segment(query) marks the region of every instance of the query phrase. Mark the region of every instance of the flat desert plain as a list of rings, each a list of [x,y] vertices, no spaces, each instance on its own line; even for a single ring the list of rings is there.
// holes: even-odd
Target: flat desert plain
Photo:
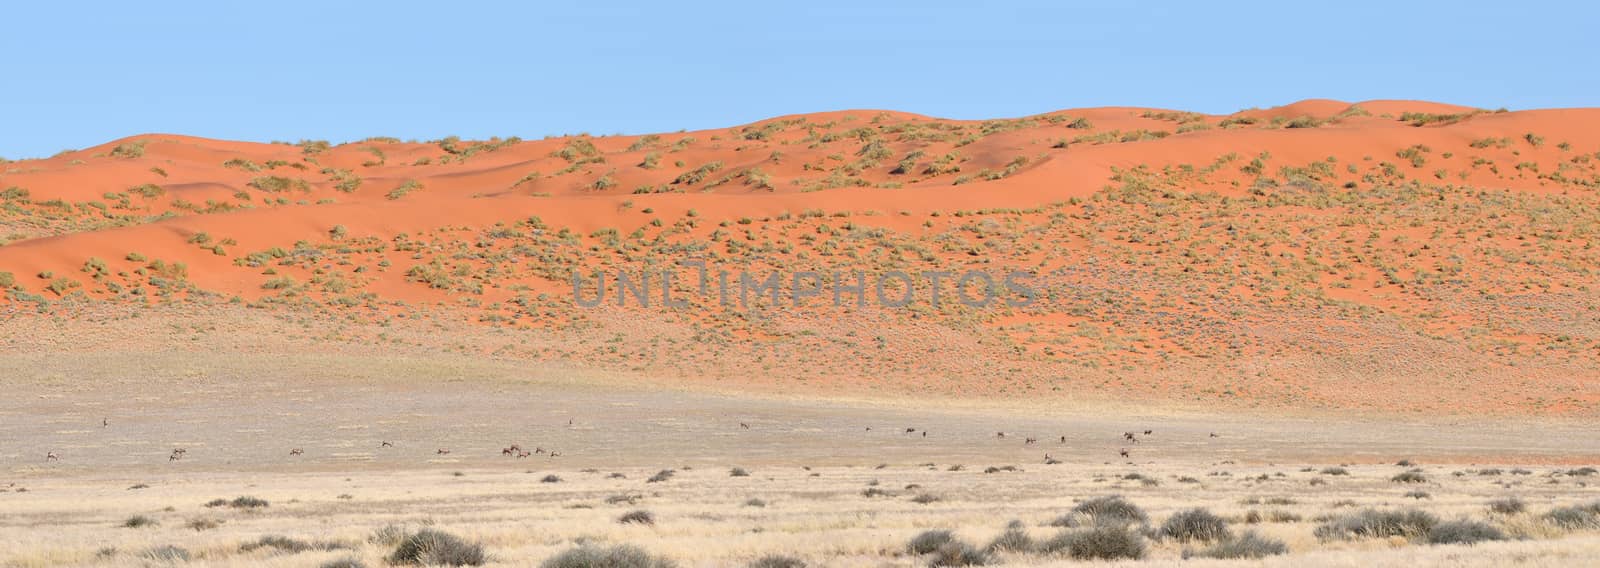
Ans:
[[[1309,101],[1224,115],[1118,106],[973,122],[871,110],[794,115],[718,130],[627,136],[252,143],[149,133],[44,158],[0,162],[0,566],[379,566],[421,564],[520,566],[889,566],[978,565],[1567,566],[1600,564],[1600,444],[1594,435],[1600,393],[1600,109],[1488,110],[1422,101]],[[887,292],[914,302],[790,302],[794,272],[912,274]],[[730,274],[778,275],[777,295],[729,304],[695,287],[687,260]],[[616,301],[616,277],[678,272],[674,304]],[[1003,287],[963,288],[927,275],[1027,272],[1034,296]],[[936,293],[993,295],[986,305],[928,301]],[[614,295],[595,306],[579,301],[609,278]]]

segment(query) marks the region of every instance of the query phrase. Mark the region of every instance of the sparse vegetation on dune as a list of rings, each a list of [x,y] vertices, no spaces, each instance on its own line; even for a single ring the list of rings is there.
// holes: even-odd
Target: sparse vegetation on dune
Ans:
[[[50,159],[4,162],[0,188],[0,336],[8,366],[0,499],[1,536],[0,565],[582,566],[1024,565],[1087,561],[1166,565],[1192,558],[1310,565],[1448,564],[1463,557],[1560,566],[1600,558],[1600,511],[1583,419],[1600,407],[1581,387],[1600,375],[1595,276],[1600,271],[1600,143],[1591,109],[1489,115],[1434,105],[1376,101],[1353,107],[1320,103],[1215,116],[1167,110],[1089,109],[998,120],[953,121],[893,113],[822,113],[695,133],[517,139],[236,144],[148,135]],[[800,272],[834,286],[855,272],[905,272],[907,283],[861,284],[861,304],[827,286],[800,302],[714,290],[719,276],[778,274],[772,298],[801,288]],[[1288,408],[1319,416],[1354,409],[1373,419],[1361,425],[1274,423],[1272,412]],[[1031,272],[1036,304],[1001,282],[953,282],[969,269],[1000,273]],[[592,290],[608,274],[606,301],[591,308],[573,303],[574,275]],[[795,405],[734,397],[745,388],[804,400]],[[904,308],[871,303],[901,288],[916,300]],[[728,398],[679,406],[700,388]],[[1368,444],[1370,428],[1392,428],[1384,444]],[[680,260],[706,259],[706,279]],[[1217,414],[1167,412],[1169,402]],[[953,301],[990,291],[988,305]]]

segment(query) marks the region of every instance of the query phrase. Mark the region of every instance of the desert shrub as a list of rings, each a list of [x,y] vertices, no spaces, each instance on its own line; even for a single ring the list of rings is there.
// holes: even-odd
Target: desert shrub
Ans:
[[[605,503],[610,504],[618,504],[623,503],[634,504],[643,497],[639,495],[625,494],[620,494],[609,496],[605,499]]]
[[[1128,527],[1118,526],[1099,526],[1088,529],[1064,531],[1039,546],[1038,551],[1048,554],[1064,554],[1076,560],[1092,560],[1141,559],[1145,555],[1146,547],[1143,537]]]
[[[479,566],[485,563],[487,559],[481,544],[469,542],[448,533],[428,528],[424,528],[402,539],[397,547],[387,559],[392,564],[434,566],[438,565],[455,566]]]
[[[924,493],[911,498],[911,501],[920,504],[929,504],[940,501],[942,499],[935,495]]]
[[[1184,556],[1224,559],[1238,559],[1242,558],[1257,559],[1269,556],[1286,554],[1288,550],[1286,544],[1279,540],[1261,536],[1253,531],[1246,531],[1236,537],[1225,539],[1205,549],[1191,553],[1186,551]]]
[[[279,535],[264,536],[253,542],[246,543],[240,547],[240,552],[249,552],[260,549],[267,548],[286,553],[297,553],[315,550],[334,550],[348,547],[337,543],[321,542],[309,542]]]
[[[393,546],[398,544],[410,535],[410,531],[405,525],[397,524],[389,524],[374,530],[367,538],[368,542],[384,546]]]
[[[1409,459],[1402,459],[1397,461],[1395,465],[1401,467],[1411,467],[1415,465],[1413,461]]]
[[[1347,468],[1334,466],[1335,467],[1326,467],[1319,472],[1324,475],[1341,476],[1346,476],[1350,474]]]
[[[1488,503],[1488,507],[1492,512],[1501,514],[1510,515],[1522,513],[1526,510],[1526,505],[1522,500],[1516,497],[1509,497],[1492,500]]]
[[[1007,524],[1007,528],[984,548],[989,551],[1017,552],[1021,553],[1032,552],[1036,546],[1034,540],[1027,534],[1021,521],[1014,520]]]
[[[1148,522],[1148,517],[1141,509],[1117,495],[1093,498],[1079,503],[1067,514],[1052,521],[1050,526],[1067,527],[1075,527],[1080,525],[1080,519],[1086,517],[1097,525],[1130,524],[1144,524]]]
[[[750,498],[744,502],[744,506],[749,507],[758,507],[756,508],[766,507],[768,503],[765,500],[757,498]]]
[[[1422,483],[1427,482],[1427,477],[1423,473],[1415,471],[1407,471],[1396,475],[1391,478],[1391,482],[1402,483]]]
[[[861,491],[861,495],[865,497],[878,497],[889,496],[892,494],[887,491],[877,487],[870,487]]]
[[[671,479],[675,475],[675,471],[670,469],[663,469],[646,480],[647,483],[654,483],[663,482]]]
[[[1302,116],[1289,121],[1284,128],[1316,128],[1322,124],[1322,120],[1309,116]]]
[[[1169,538],[1184,542],[1195,540],[1212,541],[1224,539],[1230,535],[1226,520],[1202,508],[1195,508],[1174,513],[1155,532],[1162,538]]]
[[[618,522],[622,524],[631,524],[654,525],[655,521],[653,513],[645,510],[636,510],[624,514],[618,518]]]
[[[1570,469],[1565,472],[1566,475],[1578,477],[1595,475],[1600,472],[1600,471],[1593,467],[1580,467],[1582,468]]]
[[[143,157],[144,151],[147,141],[143,140],[137,140],[131,142],[120,144],[114,147],[109,154],[111,157],[134,158]]]
[[[140,554],[140,558],[153,561],[173,563],[180,562],[186,562],[191,559],[191,555],[189,551],[181,547],[170,545],[160,545],[145,550]]]
[[[358,559],[354,558],[343,558],[327,561],[320,565],[319,568],[367,568],[365,564]]]
[[[261,176],[252,179],[247,185],[259,190],[271,193],[282,193],[294,190],[303,191],[311,191],[308,183],[301,179],[290,178],[279,176]]]
[[[1600,527],[1600,502],[1584,505],[1553,508],[1542,517],[1547,521],[1563,529],[1571,530]]]
[[[670,560],[652,555],[639,547],[628,545],[599,546],[590,544],[585,544],[568,550],[548,559],[540,564],[541,568],[675,568],[677,564]]]
[[[399,199],[410,193],[424,189],[424,185],[415,180],[407,180],[386,194],[386,197],[391,200]]]
[[[988,553],[964,542],[953,540],[942,545],[935,550],[929,562],[929,567],[982,566],[992,561]]]
[[[1395,536],[1414,538],[1426,535],[1439,521],[1434,515],[1418,510],[1393,510],[1387,511],[1371,509],[1366,509],[1353,514],[1333,518],[1314,529],[1314,535],[1323,540],[1365,537],[1391,537]]]
[[[222,525],[222,521],[216,519],[204,518],[199,518],[188,521],[184,526],[197,532],[214,529]]]
[[[120,526],[127,528],[140,528],[156,526],[160,524],[153,518],[143,515],[134,515],[124,521]]]
[[[1427,532],[1427,541],[1431,544],[1474,544],[1478,542],[1504,540],[1508,537],[1499,529],[1486,523],[1470,520],[1457,520],[1438,523]]]
[[[759,558],[747,565],[747,568],[806,568],[807,563],[797,558],[783,555],[770,554]]]
[[[250,496],[241,496],[229,501],[215,500],[206,504],[207,507],[212,507],[221,506],[220,502],[231,508],[242,509],[249,509],[264,508],[269,506],[269,502],[265,500]]]
[[[1285,523],[1298,522],[1303,518],[1299,515],[1288,511],[1280,510],[1272,510],[1265,513],[1254,510],[1249,510],[1243,519],[1246,524],[1256,524],[1264,522],[1279,523]]]
[[[934,551],[953,540],[953,534],[947,530],[928,530],[915,536],[907,543],[907,550],[913,554],[926,554]]]
[[[549,474],[540,479],[540,483],[558,483],[562,482],[562,478],[554,474]]]
[[[730,477],[746,477],[751,476],[749,472],[743,468],[739,467],[735,467],[730,470]]]
[[[1407,492],[1404,497],[1415,499],[1426,499],[1431,498],[1431,494],[1429,492],[1420,490],[1413,490]]]

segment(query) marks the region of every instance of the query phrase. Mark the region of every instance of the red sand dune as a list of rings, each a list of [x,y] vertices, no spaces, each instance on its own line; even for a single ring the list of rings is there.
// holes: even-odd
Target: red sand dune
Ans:
[[[982,374],[964,362],[923,362],[917,351],[960,344],[975,362],[1028,369],[1012,388],[964,381],[918,388],[956,392],[1040,388],[1049,374],[1092,372],[1103,383],[1068,390],[1143,391],[1182,398],[1240,397],[1270,404],[1421,408],[1451,389],[1449,377],[1533,377],[1543,390],[1533,397],[1467,396],[1478,407],[1567,412],[1594,408],[1593,363],[1600,351],[1594,314],[1600,108],[1493,112],[1427,101],[1310,101],[1223,116],[1134,108],[1077,109],[1009,120],[953,121],[891,111],[857,110],[786,116],[732,128],[645,136],[571,137],[530,140],[260,144],[161,134],[138,135],[45,159],[0,163],[5,245],[0,247],[0,283],[13,288],[0,309],[12,314],[58,311],[85,301],[125,305],[239,302],[328,315],[407,312],[427,306],[474,325],[559,333],[577,321],[630,334],[710,328],[728,335],[707,357],[725,362],[769,347],[789,362],[810,352],[849,360],[835,380],[871,375],[926,377],[919,365],[938,365],[953,378]],[[962,311],[831,310],[773,313],[759,321],[704,311],[682,315],[626,308],[585,311],[571,305],[568,276],[575,270],[637,270],[690,256],[742,269],[1019,267],[1041,272],[1057,303],[1045,308]],[[886,357],[788,340],[797,327],[824,323],[870,335],[891,329]],[[1416,358],[1417,393],[1401,397],[1310,384],[1330,376],[1402,384],[1383,351]],[[1182,369],[1240,378],[1235,388],[1176,387],[1154,380]],[[609,353],[580,356],[599,364],[640,365]],[[684,364],[673,372],[709,374],[708,364]]]

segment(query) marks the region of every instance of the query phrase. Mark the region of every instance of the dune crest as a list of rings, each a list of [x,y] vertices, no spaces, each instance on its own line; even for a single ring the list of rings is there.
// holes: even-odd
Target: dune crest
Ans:
[[[857,110],[783,116],[731,128],[637,136],[470,140],[250,143],[168,134],[136,135],[53,157],[0,164],[5,241],[0,250],[1,309],[12,319],[68,311],[78,306],[242,305],[368,322],[422,310],[465,325],[556,334],[550,354],[636,369],[657,347],[579,355],[567,327],[578,323],[626,335],[713,333],[734,352],[773,351],[777,360],[844,360],[829,381],[847,389],[854,377],[887,376],[906,388],[988,393],[1035,389],[1062,375],[1104,381],[1127,369],[1134,381],[1071,384],[1072,392],[1138,392],[1183,399],[1239,398],[1266,405],[1413,408],[1463,403],[1489,409],[1588,413],[1600,397],[1591,387],[1600,340],[1593,318],[1599,183],[1600,108],[1501,112],[1419,101],[1309,101],[1224,115],[1119,107],[1067,110],[1013,119],[954,121],[895,111]],[[656,270],[689,257],[734,270],[1028,270],[1038,273],[1049,304],[1024,308],[894,310],[829,306],[734,317],[702,298],[688,314],[625,306],[583,310],[570,299],[572,274]],[[1526,398],[1459,392],[1454,376],[1487,385],[1510,369],[1534,385]],[[884,351],[867,355],[861,345],[822,345],[805,332],[823,324],[857,330]],[[644,363],[646,371],[703,375],[721,355],[702,363]],[[929,368],[959,379],[1002,376],[1005,380],[932,385]],[[1418,355],[1399,369],[1382,353]]]

